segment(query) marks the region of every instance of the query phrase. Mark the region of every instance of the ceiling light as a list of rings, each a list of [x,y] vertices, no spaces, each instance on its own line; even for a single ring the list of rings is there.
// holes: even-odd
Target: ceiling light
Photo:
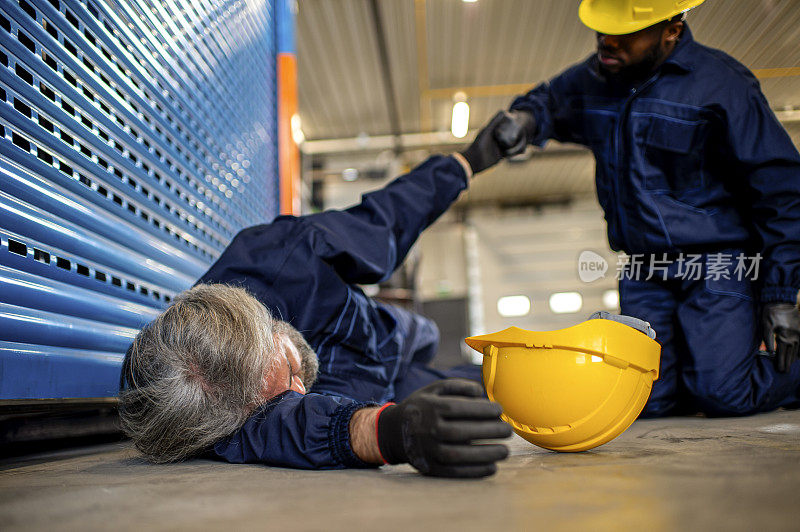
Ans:
[[[293,140],[297,145],[301,145],[305,140],[305,136],[301,128],[301,120],[298,114],[293,114],[290,120],[291,131]]]
[[[557,314],[570,313],[574,313],[580,311],[582,307],[582,296],[577,292],[564,292],[552,294],[549,299],[549,305],[552,312]]]
[[[530,311],[531,306],[530,299],[523,295],[517,295],[513,296],[507,296],[499,298],[497,304],[498,313],[503,317],[515,317],[527,315]]]
[[[452,114],[451,131],[454,137],[458,138],[462,138],[467,135],[469,126],[469,106],[466,101],[466,95],[462,92],[460,92],[455,95]]]
[[[602,294],[602,299],[604,306],[608,309],[617,309],[619,306],[619,292],[616,290],[607,290]]]
[[[354,168],[347,168],[342,171],[342,178],[346,181],[351,182],[357,180],[359,173],[358,169]]]

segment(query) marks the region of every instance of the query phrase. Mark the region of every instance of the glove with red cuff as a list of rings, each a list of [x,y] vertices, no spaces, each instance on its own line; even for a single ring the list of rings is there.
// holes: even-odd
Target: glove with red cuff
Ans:
[[[476,382],[459,379],[448,379],[433,383],[415,392],[399,404],[389,404],[380,411],[376,423],[379,450],[385,462],[391,464],[408,462],[423,474],[432,476],[469,478],[489,476],[496,472],[496,462],[508,457],[508,448],[502,444],[478,444],[475,440],[506,438],[512,434],[511,427],[499,419],[502,409],[498,404],[488,401],[482,387]]]

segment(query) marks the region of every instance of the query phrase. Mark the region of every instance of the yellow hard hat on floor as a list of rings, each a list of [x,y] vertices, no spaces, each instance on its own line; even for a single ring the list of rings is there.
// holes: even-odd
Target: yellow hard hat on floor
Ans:
[[[615,316],[602,312],[575,326],[555,331],[535,332],[512,327],[496,333],[466,338],[466,344],[483,354],[483,378],[488,397],[503,407],[502,417],[520,436],[539,446],[558,451],[584,451],[606,443],[625,431],[641,412],[649,396],[653,383],[658,377],[660,346],[654,339],[655,333],[646,322],[625,316]]]
[[[603,34],[616,35],[633,33],[662,21],[667,20],[678,14],[702,4],[705,0],[582,0],[579,9],[580,20],[591,29]]]

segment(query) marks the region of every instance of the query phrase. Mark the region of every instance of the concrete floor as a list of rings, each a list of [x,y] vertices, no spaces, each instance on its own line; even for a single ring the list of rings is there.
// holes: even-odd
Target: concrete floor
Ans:
[[[560,454],[541,450],[516,437],[511,441],[512,455],[495,477],[477,481],[433,479],[420,476],[407,466],[384,467],[380,470],[313,472],[197,460],[175,465],[152,466],[140,459],[128,443],[109,444],[0,461],[0,528],[4,530],[130,530],[134,529],[313,530],[621,530],[800,530],[800,411],[783,411],[741,419],[674,418],[639,421],[618,439],[588,453]]]

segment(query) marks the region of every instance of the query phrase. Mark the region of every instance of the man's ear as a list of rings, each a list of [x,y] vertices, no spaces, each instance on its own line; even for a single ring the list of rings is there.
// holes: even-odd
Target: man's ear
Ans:
[[[665,30],[662,38],[665,44],[676,44],[683,32],[684,26],[684,21],[676,21],[668,24]]]
[[[262,375],[261,384],[261,394],[262,398],[268,401],[280,392],[277,390],[275,376],[275,368],[271,363],[266,372]]]
[[[260,395],[262,399],[267,400],[271,399],[270,394],[271,390],[270,389],[270,383],[269,378],[267,374],[262,376],[261,384],[261,388]]]

